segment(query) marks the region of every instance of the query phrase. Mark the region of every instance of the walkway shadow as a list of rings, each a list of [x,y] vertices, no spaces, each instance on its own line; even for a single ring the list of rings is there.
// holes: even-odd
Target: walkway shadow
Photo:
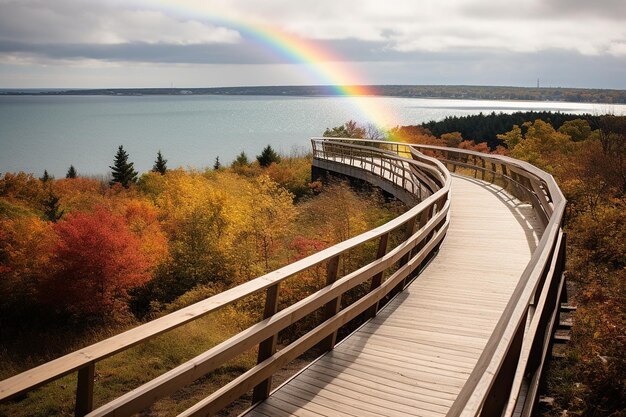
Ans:
[[[506,190],[499,186],[488,182],[456,174],[451,174],[455,178],[468,181],[488,191],[500,200],[509,210],[525,232],[527,243],[532,254],[534,252],[543,233],[544,227],[538,217],[530,203],[526,203],[521,201],[509,194]]]

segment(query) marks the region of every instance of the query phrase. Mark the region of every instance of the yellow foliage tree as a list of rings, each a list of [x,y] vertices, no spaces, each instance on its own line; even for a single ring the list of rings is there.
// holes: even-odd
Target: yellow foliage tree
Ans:
[[[9,305],[19,308],[36,302],[39,282],[49,271],[51,254],[56,238],[50,223],[35,217],[19,217],[15,219],[0,221],[0,301],[3,309]]]
[[[509,148],[511,157],[527,161],[538,167],[549,171],[553,171],[558,162],[573,149],[571,138],[566,134],[556,131],[551,124],[538,119],[533,122],[527,122],[522,126],[527,129],[525,135],[522,135],[522,131],[520,127],[515,125],[512,130],[505,134],[498,135],[498,139],[503,140]]]

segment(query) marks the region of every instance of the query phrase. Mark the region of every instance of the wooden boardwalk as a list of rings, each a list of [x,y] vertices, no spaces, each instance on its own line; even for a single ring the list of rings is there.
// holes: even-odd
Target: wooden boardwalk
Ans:
[[[441,416],[446,414],[475,365],[537,244],[543,227],[529,204],[520,203],[495,185],[475,180],[454,176],[452,185],[451,225],[438,254],[417,279],[385,307],[377,316],[278,389],[265,401],[248,412],[247,416],[336,416],[398,416],[402,415]]]

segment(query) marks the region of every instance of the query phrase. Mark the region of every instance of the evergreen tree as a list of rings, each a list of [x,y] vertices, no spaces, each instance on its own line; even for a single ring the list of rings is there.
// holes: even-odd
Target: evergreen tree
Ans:
[[[268,146],[263,149],[262,154],[257,156],[257,160],[262,167],[267,167],[274,163],[279,163],[281,159],[280,157],[273,149],[270,145],[266,145]]]
[[[77,172],[75,168],[71,165],[68,170],[65,178],[72,179],[77,177]]]
[[[131,183],[135,183],[137,180],[138,172],[134,170],[134,165],[132,162],[128,162],[128,153],[124,150],[122,145],[120,145],[114,161],[114,165],[109,167],[112,169],[112,180],[110,181],[110,185],[114,185],[116,183],[120,183],[123,187],[128,188]]]
[[[219,170],[222,166],[219,160],[219,156],[217,156],[214,163],[213,168],[215,170]]]
[[[43,202],[44,212],[46,218],[50,221],[55,222],[59,220],[63,216],[64,211],[60,209],[59,198],[50,191],[47,197]]]
[[[160,149],[157,154],[157,158],[154,165],[152,169],[153,172],[157,172],[163,175],[165,174],[167,170],[167,165],[166,167],[167,160],[163,158]]]
[[[234,163],[234,165],[243,166],[247,166],[249,165],[249,161],[247,156],[243,150],[237,157]]]
[[[48,182],[50,180],[55,178],[51,176],[50,176],[47,171],[48,170],[44,170],[44,173],[42,177],[40,177],[40,180],[44,183]]]

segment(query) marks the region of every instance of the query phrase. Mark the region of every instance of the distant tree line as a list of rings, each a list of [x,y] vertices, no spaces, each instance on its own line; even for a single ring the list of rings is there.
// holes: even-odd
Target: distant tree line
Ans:
[[[541,120],[552,125],[555,129],[559,129],[565,122],[580,119],[585,120],[593,127],[598,125],[598,117],[588,114],[580,115],[546,111],[538,112],[531,111],[527,112],[517,112],[512,114],[496,113],[461,116],[449,116],[438,122],[434,121],[422,123],[422,127],[428,129],[432,135],[439,137],[444,134],[454,132],[459,132],[464,140],[472,140],[478,143],[486,142],[492,150],[503,143],[496,136],[508,132],[516,125],[521,126],[525,123]]]

